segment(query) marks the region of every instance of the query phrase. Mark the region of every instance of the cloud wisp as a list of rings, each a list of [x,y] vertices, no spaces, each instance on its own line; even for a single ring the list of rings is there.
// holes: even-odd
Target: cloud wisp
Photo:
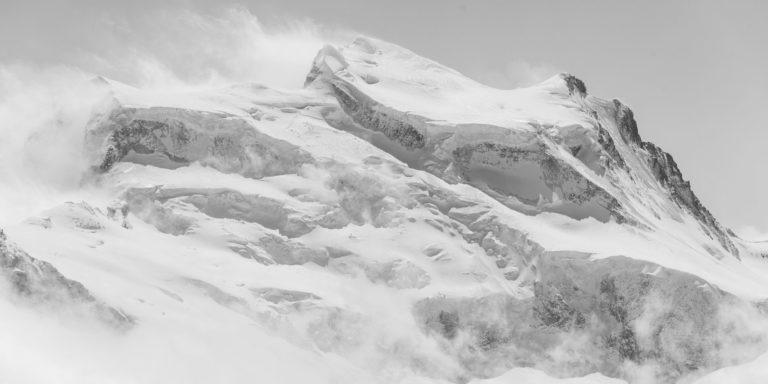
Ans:
[[[43,65],[18,58],[11,61],[0,61],[0,133],[4,136],[0,146],[0,175],[2,179],[0,209],[3,213],[0,225],[18,222],[31,212],[36,212],[64,201],[79,199],[75,192],[82,193],[81,183],[89,167],[82,152],[84,131],[89,119],[106,97],[104,90],[88,82],[97,74],[146,89],[166,89],[217,87],[229,84],[254,82],[277,88],[300,88],[317,52],[324,44],[342,40],[346,32],[325,30],[311,21],[292,21],[266,28],[251,12],[241,8],[230,8],[216,15],[205,15],[189,11],[175,12],[157,10],[135,20],[119,21],[106,17],[103,23],[112,26],[112,31],[91,47],[91,51],[77,50],[61,65]]]
[[[562,71],[551,65],[543,63],[532,63],[522,59],[518,59],[510,62],[498,69],[493,69],[483,68],[470,73],[471,76],[482,83],[499,88],[506,89],[531,86],[541,82]]]
[[[83,58],[84,65],[101,73],[112,74],[119,80],[142,87],[164,87],[194,84],[203,85],[217,85],[223,83],[258,82],[268,86],[291,88],[300,87],[314,56],[323,45],[341,38],[346,33],[338,31],[328,31],[310,20],[298,21],[287,21],[279,25],[267,27],[254,15],[242,8],[230,8],[217,15],[205,15],[189,11],[176,12],[158,11],[138,21],[111,21],[119,32],[120,46],[107,47],[103,52],[91,53]]]

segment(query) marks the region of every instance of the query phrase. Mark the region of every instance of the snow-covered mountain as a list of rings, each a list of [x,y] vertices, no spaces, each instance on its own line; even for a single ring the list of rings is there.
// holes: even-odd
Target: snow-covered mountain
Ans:
[[[768,348],[768,243],[750,243],[737,238],[703,206],[669,154],[641,138],[631,110],[621,102],[593,97],[579,78],[563,73],[533,87],[510,90],[492,89],[396,45],[361,37],[345,47],[325,46],[313,61],[303,90],[276,90],[253,84],[194,91],[144,91],[100,77],[83,86],[98,91],[88,123],[79,128],[84,163],[74,201],[58,204],[4,229],[0,244],[4,322],[0,326],[0,381],[15,383],[251,383],[591,383],[749,380],[764,382],[768,374],[759,364]],[[30,137],[27,147],[54,145],[42,131]]]

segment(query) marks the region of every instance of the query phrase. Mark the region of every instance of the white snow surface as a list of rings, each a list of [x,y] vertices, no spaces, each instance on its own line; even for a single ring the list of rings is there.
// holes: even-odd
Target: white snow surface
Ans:
[[[45,200],[49,206],[3,228],[9,239],[32,256],[51,263],[66,277],[83,284],[97,299],[134,317],[137,325],[122,334],[94,320],[28,307],[13,300],[0,300],[0,383],[450,383],[464,370],[426,334],[411,312],[416,301],[432,297],[478,298],[498,293],[523,298],[532,296],[531,282],[508,279],[483,248],[460,235],[469,230],[436,207],[417,203],[417,196],[431,190],[457,196],[464,204],[447,208],[490,215],[549,251],[587,252],[595,259],[621,255],[689,273],[744,299],[768,298],[768,269],[758,246],[737,240],[742,258],[710,252],[717,244],[702,234],[697,221],[679,212],[656,184],[623,191],[571,157],[565,159],[598,185],[616,194],[650,229],[587,217],[580,220],[550,211],[532,215],[509,208],[473,185],[448,182],[424,170],[414,168],[359,136],[329,126],[322,113],[337,102],[318,86],[297,90],[276,90],[249,83],[225,88],[176,91],[141,90],[100,77],[95,82],[107,95],[94,104],[92,116],[106,115],[116,108],[167,108],[223,114],[307,152],[313,161],[300,165],[295,172],[256,178],[223,172],[199,162],[173,169],[124,161],[100,175],[84,168],[78,188],[68,189],[65,198]],[[383,105],[427,118],[436,127],[483,124],[529,134],[541,126],[556,129],[559,135],[592,133],[594,119],[583,114],[559,76],[527,89],[501,90],[481,85],[450,69],[403,49],[374,39],[360,39],[346,47],[325,47],[320,56],[336,75]],[[340,225],[320,225],[295,235],[266,219],[238,216],[239,197],[221,210],[208,209],[200,200],[220,191],[261,198],[290,220],[316,222],[340,205],[357,217]],[[518,367],[488,378],[471,378],[471,384],[532,383],[618,383],[624,381],[597,374],[559,379],[533,367]],[[724,368],[699,379],[703,382],[765,382],[764,356],[753,362]],[[110,217],[109,209],[136,188],[146,188],[167,197],[144,204],[144,211],[131,209],[125,219]],[[264,248],[268,238],[307,257],[287,262]],[[631,195],[641,189],[647,194],[642,202]],[[246,209],[267,210],[267,204]],[[77,132],[84,136],[88,123]]]

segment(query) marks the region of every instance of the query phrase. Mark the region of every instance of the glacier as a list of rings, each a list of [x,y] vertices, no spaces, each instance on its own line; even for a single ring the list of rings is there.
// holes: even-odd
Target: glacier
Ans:
[[[176,90],[139,89],[101,76],[80,85],[87,93],[79,118],[58,118],[25,138],[19,150],[31,157],[62,150],[78,159],[64,172],[49,162],[41,162],[36,177],[66,178],[67,192],[4,226],[0,243],[0,302],[4,320],[0,326],[0,382],[155,383],[267,382],[278,383],[571,383],[720,382],[724,376],[740,382],[763,382],[768,373],[759,363],[768,356],[768,244],[743,240],[721,224],[698,199],[671,155],[641,137],[632,110],[618,100],[596,98],[576,76],[562,73],[532,87],[502,90],[482,85],[449,68],[390,43],[362,36],[346,46],[324,46],[310,64],[303,89],[274,89],[251,83],[208,89]],[[60,140],[55,129],[66,123],[73,139]]]

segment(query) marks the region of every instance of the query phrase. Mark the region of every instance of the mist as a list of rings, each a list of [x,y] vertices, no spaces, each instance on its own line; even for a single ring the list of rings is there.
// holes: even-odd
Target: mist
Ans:
[[[385,157],[359,137],[303,120],[313,112],[298,104],[256,106],[245,120],[259,123],[286,141],[304,135],[334,150],[359,149],[368,157],[352,165],[337,160],[294,165],[299,171],[258,181],[191,162],[187,173],[143,164],[120,164],[104,176],[84,148],[87,127],[97,115],[113,108],[111,88],[93,78],[103,76],[148,92],[211,90],[244,83],[299,91],[318,51],[326,44],[346,44],[354,39],[355,32],[322,26],[311,20],[283,20],[267,24],[242,6],[204,12],[163,8],[134,12],[125,20],[110,14],[88,14],[100,20],[93,41],[60,53],[62,65],[41,64],[40,59],[0,59],[0,227],[15,227],[11,234],[38,251],[64,274],[94,290],[96,299],[143,313],[129,329],[117,329],[91,316],[28,303],[10,286],[0,283],[0,383],[248,383],[482,383],[481,378],[517,372],[509,356],[560,378],[583,376],[607,365],[599,345],[609,323],[597,321],[580,331],[541,327],[532,308],[534,297],[513,298],[509,292],[532,292],[541,279],[532,263],[517,282],[502,273],[487,244],[508,250],[507,238],[522,242],[520,253],[544,249],[496,218],[489,229],[471,229],[475,219],[462,223],[447,213],[470,206],[469,200],[489,197],[474,189],[463,202],[460,188]],[[758,304],[739,302],[721,306],[711,324],[718,365],[746,364],[765,351],[768,326]],[[231,193],[220,199],[217,215],[205,216],[187,197],[145,200],[144,210],[129,211],[129,204],[110,206],[119,197],[99,188],[123,174],[121,187],[162,188],[167,184],[198,197],[223,190],[184,189],[183,182],[215,177],[253,194]],[[674,308],[663,298],[647,301],[643,314],[630,325],[641,341],[664,344],[681,361],[689,350],[675,349],[682,338],[695,338],[696,329],[680,327],[682,335],[653,334]],[[476,79],[509,88],[533,85],[557,72],[554,66],[517,60],[496,72],[479,69]],[[236,215],[249,199],[265,199],[260,188],[277,197],[263,204],[278,224],[308,230],[308,245],[273,228],[265,229]],[[667,373],[652,363],[627,363],[603,372],[639,384],[655,383]],[[246,256],[258,247],[281,253],[320,256],[304,265]],[[184,224],[164,232],[152,215],[161,211]],[[596,221],[567,221],[587,235]],[[257,295],[275,287],[282,301],[274,302]],[[690,382],[709,372],[712,365],[678,379]],[[332,241],[359,248],[353,251],[326,246]],[[232,147],[248,136],[230,136]],[[598,374],[593,382],[616,382]],[[130,219],[113,217],[123,208]],[[763,235],[746,228],[749,239]],[[17,226],[35,214],[30,226]],[[278,113],[291,120],[274,122]],[[225,117],[216,128],[228,129]],[[526,224],[536,215],[517,218]]]
[[[0,192],[4,198],[0,203],[0,225],[7,225],[23,219],[30,212],[37,212],[65,201],[81,199],[90,167],[83,152],[85,129],[91,117],[108,103],[109,89],[90,81],[96,76],[102,76],[143,89],[158,90],[210,89],[240,83],[254,83],[280,88],[300,88],[316,53],[325,44],[349,34],[341,31],[326,32],[310,21],[290,21],[270,29],[265,28],[254,15],[241,7],[223,9],[215,15],[205,15],[189,11],[172,11],[157,9],[129,21],[106,20],[114,27],[115,36],[97,36],[92,52],[77,48],[63,60],[71,64],[51,66],[16,60],[0,61],[0,131],[4,137],[0,144]]]

